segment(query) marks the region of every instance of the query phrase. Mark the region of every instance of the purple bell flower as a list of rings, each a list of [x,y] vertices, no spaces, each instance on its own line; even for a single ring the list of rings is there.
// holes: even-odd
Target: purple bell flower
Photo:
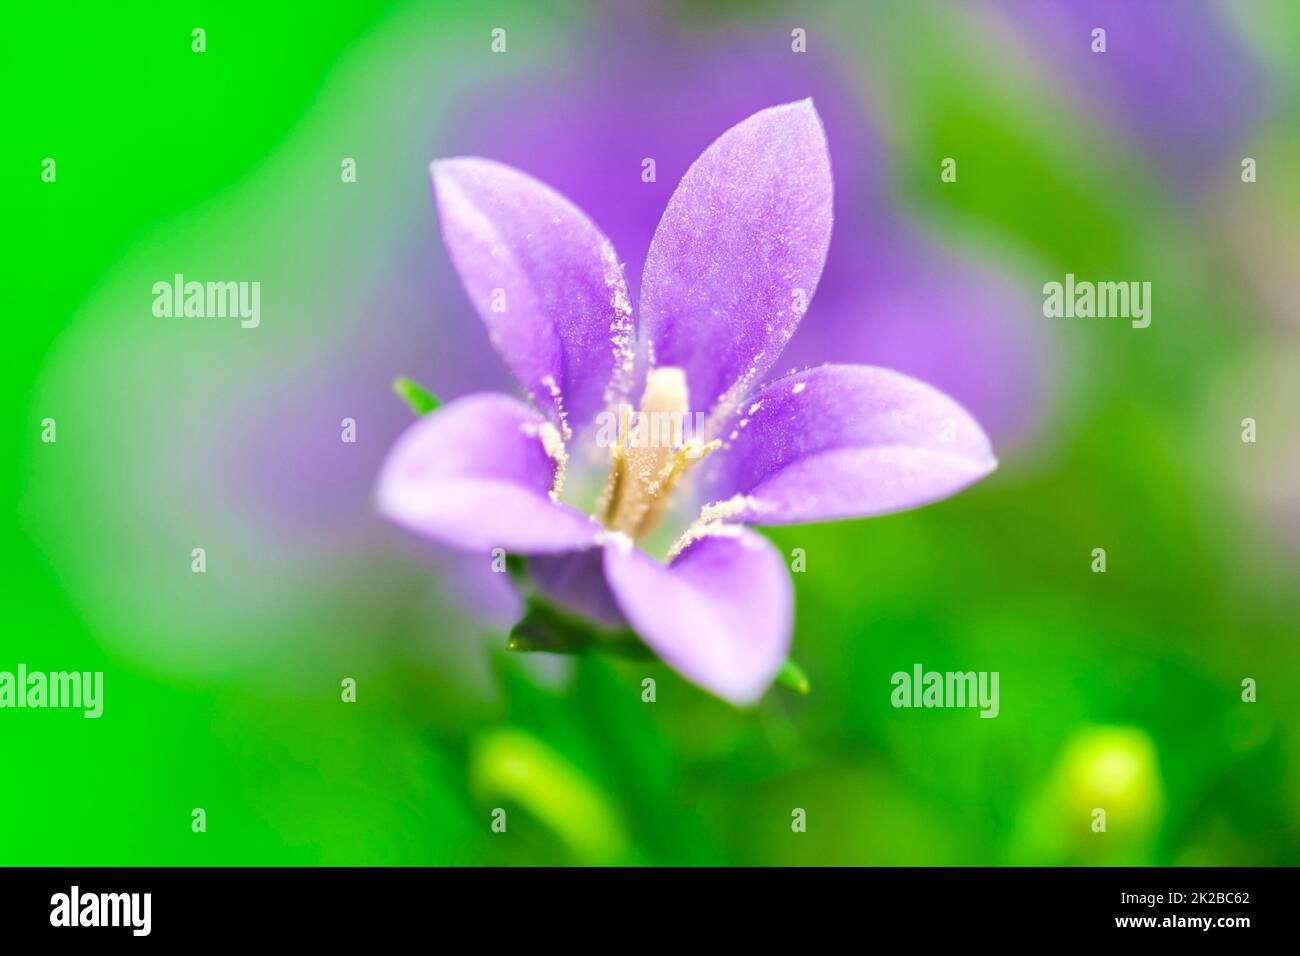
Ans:
[[[753,702],[769,687],[789,654],[794,595],[784,559],[769,541],[746,526],[809,523],[895,512],[942,499],[987,475],[997,466],[988,439],[973,417],[946,395],[901,373],[860,365],[824,365],[763,383],[801,320],[820,279],[831,238],[833,181],[824,129],[810,99],[760,111],[723,134],[689,168],[668,203],[646,254],[635,315],[619,258],[609,240],[572,202],[518,170],[481,158],[455,158],[431,164],[443,238],[467,293],[529,402],[493,392],[463,396],[415,422],[399,439],[382,467],[377,494],[381,513],[418,534],[460,549],[534,556],[539,579],[584,596],[573,604],[599,604],[601,623],[624,622],[667,664],[698,685],[738,705]],[[691,511],[660,561],[651,542],[684,506]]]

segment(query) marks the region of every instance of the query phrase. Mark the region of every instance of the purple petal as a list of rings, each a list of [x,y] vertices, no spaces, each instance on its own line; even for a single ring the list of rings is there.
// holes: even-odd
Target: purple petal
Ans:
[[[594,622],[608,630],[614,630],[627,626],[605,579],[603,567],[603,551],[599,547],[571,553],[534,557],[528,563],[529,575],[538,588],[551,602]]]
[[[722,517],[761,524],[793,524],[875,515],[912,508],[944,498],[990,473],[997,466],[988,439],[973,418],[953,400],[922,382],[892,371],[865,366],[828,365],[778,379],[755,394],[738,413],[724,439],[728,445],[714,456],[718,463],[705,490]]]
[[[457,150],[523,166],[580,205],[608,234],[623,259],[632,300],[637,302],[646,253],[672,192],[691,165],[722,131],[762,109],[811,96],[835,156],[835,198],[840,209],[862,210],[864,215],[841,219],[829,257],[834,259],[843,239],[838,230],[858,219],[875,224],[882,194],[890,181],[885,141],[856,90],[857,78],[836,57],[792,56],[787,44],[773,44],[766,26],[732,22],[727,29],[702,32],[675,20],[669,11],[642,4],[617,4],[593,9],[593,28],[599,31],[600,43],[578,41],[584,52],[478,88],[456,108],[446,134]],[[640,180],[645,158],[654,158],[657,176],[651,183]],[[817,294],[819,315],[825,303],[827,275],[823,275]],[[864,256],[847,252],[851,279]]]
[[[625,541],[607,543],[604,554],[606,579],[627,621],[661,659],[688,679],[716,695],[739,705],[756,701],[771,684],[788,653],[793,619],[793,591],[784,561],[770,541],[747,529],[731,526],[696,540],[666,567]]]
[[[769,369],[796,328],[819,280],[829,244],[832,218],[832,178],[825,134],[812,102],[806,100],[760,111],[723,134],[690,167],[669,202],[652,240],[641,284],[640,315],[658,365],[684,368],[694,410],[708,411],[729,391],[743,393]]]
[[[1032,297],[1037,288],[1027,277],[1018,277],[992,265],[992,259],[970,250],[945,249],[886,209],[867,215],[840,219],[813,313],[805,320],[781,357],[782,372],[826,363],[874,365],[905,373],[945,392],[973,414],[1001,451],[1029,440],[1050,414],[1051,370],[1056,360],[1056,340],[1041,320],[1041,298]]]
[[[582,426],[625,392],[631,371],[633,332],[630,301],[617,256],[610,242],[578,208],[547,186],[511,167],[475,157],[434,161],[431,168],[444,241],[470,299],[488,329],[491,340],[517,379],[556,424]]]
[[[1037,284],[1007,270],[999,258],[945,244],[943,235],[917,228],[901,215],[891,193],[885,130],[856,93],[853,72],[833,57],[791,55],[787,45],[773,44],[761,24],[705,33],[691,31],[648,5],[602,7],[594,23],[603,42],[586,44],[584,54],[482,87],[458,108],[447,134],[457,150],[524,166],[581,205],[606,231],[621,254],[634,302],[649,243],[675,185],[717,133],[764,107],[812,95],[834,156],[834,199],[839,215],[813,308],[773,368],[782,372],[825,362],[870,364],[894,368],[933,384],[969,408],[1002,452],[1031,438],[1052,413],[1054,334],[1042,324]],[[440,377],[453,378],[480,360],[469,341],[439,343]],[[438,291],[419,288],[407,312],[417,314]],[[637,181],[645,157],[657,161],[657,182]]]
[[[486,552],[499,547],[513,554],[554,553],[590,546],[601,529],[593,520],[551,499],[558,464],[555,428],[520,400],[491,392],[463,397],[413,423],[399,438],[382,466],[377,493],[379,511],[400,525],[453,547]]]

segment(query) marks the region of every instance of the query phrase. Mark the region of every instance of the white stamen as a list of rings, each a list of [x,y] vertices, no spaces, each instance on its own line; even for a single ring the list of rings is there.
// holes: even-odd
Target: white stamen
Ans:
[[[610,529],[604,529],[596,534],[595,539],[597,545],[602,546],[607,543],[613,543],[625,554],[631,551],[634,546],[634,541],[630,536],[622,532]]]
[[[548,374],[541,379],[541,384],[547,388],[560,421],[564,441],[571,439],[572,433],[567,421],[567,413],[563,405],[563,399],[561,390],[553,376]]]
[[[758,499],[749,495],[737,494],[726,500],[705,504],[701,510],[699,521],[708,522],[733,519],[743,514],[759,514],[770,508]]]
[[[743,530],[742,525],[728,524],[717,522],[705,522],[697,520],[679,537],[670,550],[667,556],[667,561],[671,562],[685,550],[698,541],[706,537],[729,537],[736,538],[740,537]]]
[[[537,434],[541,441],[545,453],[555,462],[556,466],[552,487],[549,493],[552,500],[558,501],[564,486],[568,457],[564,441],[559,432],[551,422],[543,422],[537,429]]]
[[[769,505],[750,495],[737,494],[727,500],[706,504],[701,510],[700,515],[675,542],[667,556],[670,561],[692,544],[704,537],[711,536],[739,537],[742,526],[726,522],[744,515],[752,516],[772,509]]]
[[[602,257],[605,268],[604,280],[611,293],[610,304],[614,312],[609,328],[610,340],[613,356],[613,374],[604,395],[606,408],[614,405],[627,394],[635,364],[634,335],[634,324],[632,320],[632,305],[626,293],[622,269],[612,244],[605,242],[602,248]]]
[[[612,450],[610,477],[599,506],[602,521],[609,527],[639,539],[650,532],[660,521],[673,491],[680,479],[698,462],[721,446],[719,440],[707,441],[696,435],[682,442],[682,420],[689,406],[689,395],[684,370],[668,366],[653,369],[648,373],[638,421],[645,426],[664,420],[674,423],[671,440],[664,440],[657,427],[627,429],[626,422],[620,424],[619,442]]]

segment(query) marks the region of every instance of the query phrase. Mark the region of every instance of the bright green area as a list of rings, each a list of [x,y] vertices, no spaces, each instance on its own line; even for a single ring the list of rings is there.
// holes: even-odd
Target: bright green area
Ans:
[[[0,710],[0,864],[861,863],[1300,863],[1300,683],[1296,409],[1295,289],[1268,285],[1300,243],[1300,111],[1291,99],[1251,143],[1267,172],[1243,200],[1234,170],[1195,208],[1163,186],[1139,147],[1069,116],[1025,64],[992,60],[926,5],[831,6],[799,20],[833,33],[866,98],[889,102],[897,199],[940,235],[999,251],[1029,275],[1145,276],[1160,290],[1156,323],[1141,333],[1099,321],[1053,324],[1055,395],[1035,444],[1009,452],[993,480],[943,505],[883,519],[772,533],[784,552],[804,548],[794,649],[811,693],[774,689],[756,712],[738,712],[638,659],[583,657],[570,669],[505,651],[506,638],[438,598],[432,566],[399,535],[354,547],[370,514],[315,515],[315,532],[286,538],[275,515],[247,509],[219,466],[241,435],[268,430],[267,400],[348,367],[384,308],[362,304],[364,285],[394,257],[436,256],[424,170],[450,107],[494,71],[539,69],[583,54],[588,8],[558,4],[348,4],[297,11],[259,3],[27,6],[7,11],[0,46],[6,100],[7,328],[0,379],[7,437],[0,668],[104,670],[105,716],[93,721],[73,711]],[[175,272],[257,276],[292,306],[290,318],[255,333],[152,323],[146,289]],[[888,675],[913,666],[1000,671],[1001,715],[892,709]],[[1255,39],[1284,97],[1296,91],[1295,63],[1275,54],[1271,30]],[[409,366],[376,371],[375,391],[406,374],[448,398],[414,355]],[[496,21],[509,20],[514,51],[506,66],[483,55]],[[339,193],[337,155],[360,155],[364,192]],[[940,189],[934,156],[962,155],[959,183]],[[788,18],[775,3],[752,15],[783,43]],[[709,30],[747,15],[737,4],[709,14]],[[442,83],[415,85],[413,63],[430,64]],[[1259,443],[1241,444],[1240,419],[1258,419]],[[478,335],[467,311],[435,320]],[[192,575],[190,551],[205,544],[209,571]],[[1090,831],[1092,808],[1108,808],[1107,834]],[[341,677],[357,679],[357,703],[341,702]],[[1107,573],[1090,573],[1093,548],[1107,548]],[[190,29],[202,25],[209,49],[192,54]],[[45,417],[57,419],[58,442],[39,441]],[[57,158],[57,182],[40,181],[44,157]],[[1258,702],[1240,700],[1245,677],[1258,681]],[[191,832],[193,808],[206,809],[207,833]],[[793,809],[807,811],[807,833],[791,832]],[[509,813],[507,833],[492,832],[495,807]],[[644,677],[657,679],[655,703],[642,701]]]

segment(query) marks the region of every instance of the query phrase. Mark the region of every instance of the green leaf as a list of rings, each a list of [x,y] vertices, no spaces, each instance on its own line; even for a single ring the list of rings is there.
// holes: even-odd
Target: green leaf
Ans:
[[[776,682],[800,694],[808,694],[811,689],[811,685],[803,669],[791,659],[787,658],[777,675]]]
[[[526,558],[519,555],[507,554],[505,559],[507,573],[511,581],[520,595],[525,597],[536,592],[528,573]]]
[[[400,398],[404,399],[417,415],[424,415],[439,408],[442,404],[439,398],[409,378],[399,377],[393,381],[393,390]]]
[[[509,631],[507,649],[522,652],[542,651],[566,654],[578,654],[590,649],[597,649],[635,658],[654,657],[649,650],[631,630],[608,631],[583,618],[558,607],[536,593],[525,594],[525,614]]]
[[[598,782],[540,737],[516,726],[487,730],[472,741],[470,752],[470,777],[474,789],[486,799],[505,799],[525,809],[552,830],[582,864],[608,865],[626,860],[632,844],[615,803]]]

